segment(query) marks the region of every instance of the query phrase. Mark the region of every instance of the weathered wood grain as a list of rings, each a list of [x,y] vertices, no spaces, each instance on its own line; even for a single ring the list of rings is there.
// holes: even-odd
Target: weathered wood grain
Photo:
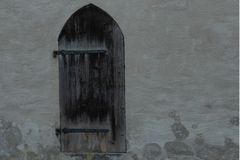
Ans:
[[[126,152],[126,140],[125,109],[125,79],[124,56],[124,40],[122,32],[116,22],[106,12],[95,6],[90,4],[76,11],[68,20],[61,31],[58,40],[59,50],[69,51],[88,50],[106,50],[106,53],[87,53],[81,52],[81,54],[64,54],[58,55],[59,63],[59,75],[60,109],[60,125],[61,129],[66,128],[99,129],[106,129],[110,132],[98,133],[73,133],[61,134],[61,150],[65,152],[83,153],[84,152]]]

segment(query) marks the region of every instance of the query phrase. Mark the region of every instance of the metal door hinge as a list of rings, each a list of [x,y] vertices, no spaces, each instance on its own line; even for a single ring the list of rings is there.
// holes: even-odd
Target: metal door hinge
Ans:
[[[59,55],[68,55],[83,54],[95,54],[93,53],[97,54],[102,53],[106,53],[107,51],[108,50],[100,49],[98,50],[54,50],[53,53],[53,57],[56,58],[58,54]]]
[[[67,128],[59,129],[60,128],[56,129],[56,134],[57,136],[61,134],[61,133],[65,134],[72,133],[105,133],[109,132],[109,129],[88,129],[72,128]]]

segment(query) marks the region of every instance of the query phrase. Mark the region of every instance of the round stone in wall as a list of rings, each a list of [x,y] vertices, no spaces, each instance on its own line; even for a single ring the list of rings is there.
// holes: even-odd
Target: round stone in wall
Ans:
[[[158,160],[160,158],[162,151],[160,146],[156,143],[148,143],[150,144],[146,144],[143,149],[143,159],[146,160]]]
[[[189,132],[185,126],[180,122],[175,122],[171,127],[173,133],[177,140],[182,140],[186,139],[189,135]]]
[[[194,153],[193,152],[191,147],[183,142],[175,141],[171,142],[167,142],[164,146],[165,151],[167,152],[167,155],[170,159],[171,157],[186,156],[193,156]]]

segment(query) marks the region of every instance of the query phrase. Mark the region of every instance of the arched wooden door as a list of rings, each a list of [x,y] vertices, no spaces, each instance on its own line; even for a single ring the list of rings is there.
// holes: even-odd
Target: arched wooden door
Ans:
[[[58,39],[58,44],[59,76],[60,110],[60,132],[61,150],[65,152],[72,152],[76,153],[85,152],[126,152],[125,131],[125,80],[124,57],[124,40],[123,35],[117,23],[106,12],[92,4],[90,4],[78,10],[68,19],[61,32]]]

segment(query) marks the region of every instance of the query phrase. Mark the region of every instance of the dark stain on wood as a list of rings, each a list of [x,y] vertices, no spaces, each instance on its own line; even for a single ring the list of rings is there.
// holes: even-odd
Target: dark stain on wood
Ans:
[[[60,128],[87,129],[87,130],[102,129],[109,129],[109,133],[100,134],[96,133],[74,134],[69,133],[60,136],[62,151],[69,152],[126,152],[125,133],[125,78],[124,55],[124,40],[123,35],[119,27],[112,17],[91,3],[75,12],[67,21],[62,30],[58,38],[59,50],[70,51],[81,51],[81,54],[62,54],[58,55],[59,63],[59,82],[60,104]],[[84,53],[82,50],[106,50],[106,53],[94,52]]]
[[[110,60],[107,55],[98,53],[84,54],[81,53],[80,55],[68,55],[62,56],[63,66],[59,74],[64,74],[65,80],[63,84],[64,90],[67,91],[62,94],[65,99],[65,103],[64,112],[67,119],[77,123],[77,119],[82,117],[84,115],[92,121],[96,120],[99,121],[105,121],[109,113],[111,113],[112,105],[108,98],[113,96],[111,91],[110,91],[113,87],[113,74],[109,70],[111,65],[108,61]]]

